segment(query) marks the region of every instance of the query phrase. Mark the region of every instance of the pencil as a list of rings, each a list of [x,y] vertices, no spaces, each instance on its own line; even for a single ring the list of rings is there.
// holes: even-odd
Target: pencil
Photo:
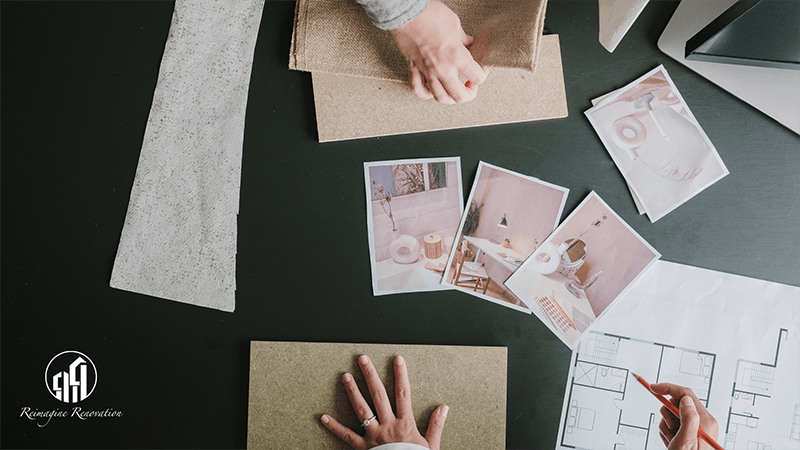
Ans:
[[[641,377],[632,372],[630,372],[639,383],[641,384],[650,392],[671,412],[678,418],[680,419],[680,414],[679,409],[662,395],[652,391],[648,382]],[[698,436],[704,440],[716,450],[725,450],[716,441],[703,430],[701,425],[698,430]]]

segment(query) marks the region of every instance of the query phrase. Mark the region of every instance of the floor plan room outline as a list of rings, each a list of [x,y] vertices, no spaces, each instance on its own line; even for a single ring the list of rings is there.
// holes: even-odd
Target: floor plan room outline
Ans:
[[[657,433],[660,416],[657,412],[661,404],[629,374],[632,370],[652,383],[669,382],[691,387],[705,405],[708,401],[713,378],[716,354],[600,332],[589,332],[577,347],[568,387],[567,411],[564,415],[559,443],[561,448],[589,449],[598,448],[618,450],[664,448]]]

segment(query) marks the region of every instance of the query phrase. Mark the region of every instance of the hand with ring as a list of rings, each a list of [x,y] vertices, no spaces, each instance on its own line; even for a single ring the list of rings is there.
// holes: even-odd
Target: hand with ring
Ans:
[[[398,414],[394,414],[386,391],[374,366],[369,357],[362,355],[358,361],[376,409],[374,413],[362,395],[352,375],[345,372],[342,379],[347,394],[359,420],[366,433],[362,436],[342,425],[333,418],[326,414],[321,417],[322,423],[335,434],[357,450],[365,450],[381,444],[394,443],[409,443],[421,445],[432,450],[439,450],[441,436],[449,407],[441,405],[432,413],[425,438],[418,431],[413,414],[409,381],[405,360],[399,355],[394,360],[396,408]]]

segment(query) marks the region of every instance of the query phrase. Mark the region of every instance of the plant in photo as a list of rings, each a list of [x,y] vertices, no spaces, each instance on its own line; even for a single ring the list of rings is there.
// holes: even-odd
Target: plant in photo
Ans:
[[[425,191],[425,184],[423,168],[423,164],[417,163],[415,164],[405,164],[392,166],[393,175],[398,195],[404,195],[421,192]]]
[[[464,223],[462,230],[462,234],[466,236],[472,236],[477,229],[479,223],[480,215],[480,211],[483,205],[482,204],[479,206],[476,201],[472,200],[466,217]]]
[[[392,223],[392,231],[397,231],[393,217],[391,202],[392,198],[392,194],[385,189],[383,185],[377,184],[373,178],[371,181],[372,183],[373,193],[375,197],[379,197],[379,202],[382,208],[387,215],[390,219]]]

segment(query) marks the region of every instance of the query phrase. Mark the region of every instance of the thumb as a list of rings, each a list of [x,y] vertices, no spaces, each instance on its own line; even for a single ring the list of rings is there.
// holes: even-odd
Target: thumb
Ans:
[[[449,409],[445,404],[436,409],[430,418],[425,438],[429,445],[431,450],[439,450],[442,433]]]
[[[462,44],[466,47],[468,47],[473,43],[474,39],[473,37],[465,33],[462,28],[461,33],[461,40]]]
[[[680,427],[669,447],[670,450],[686,450],[698,448],[698,433],[700,422],[699,416],[692,398],[688,395],[681,398],[679,409],[680,411]]]

